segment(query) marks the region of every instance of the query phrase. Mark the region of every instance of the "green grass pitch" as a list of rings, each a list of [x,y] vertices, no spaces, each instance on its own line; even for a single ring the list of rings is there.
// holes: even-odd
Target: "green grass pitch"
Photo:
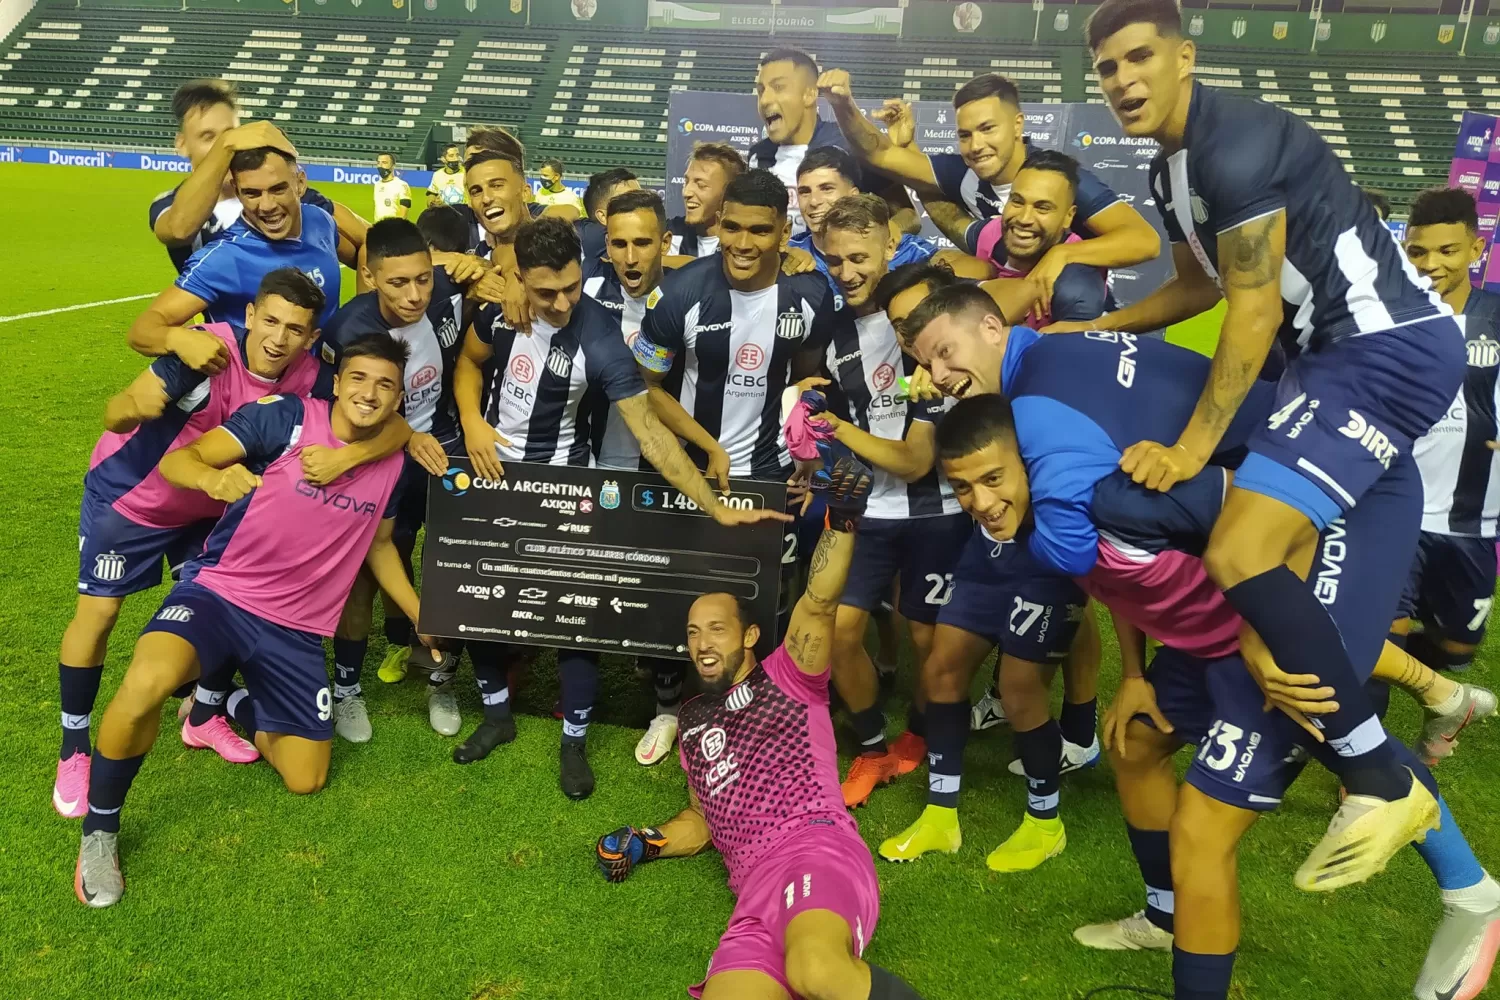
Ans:
[[[460,769],[449,757],[454,742],[429,731],[422,683],[385,686],[368,669],[365,684],[376,736],[363,748],[337,743],[329,788],[309,799],[289,796],[266,764],[238,768],[183,748],[169,719],[133,790],[120,839],[129,890],[121,905],[98,913],[78,905],[71,887],[80,826],[54,814],[48,800],[58,742],[56,647],[73,605],[80,484],[105,400],[145,364],[126,348],[124,332],[143,302],[132,302],[0,324],[7,387],[0,400],[0,827],[0,996],[8,999],[405,998],[428,1000],[641,1000],[677,997],[701,975],[733,905],[717,855],[650,865],[624,885],[606,885],[591,864],[595,837],[621,823],[663,821],[683,806],[685,784],[675,759],[646,771],[630,755],[652,700],[622,661],[606,662],[599,718],[589,741],[600,789],[588,802],[567,803],[556,787],[555,669],[543,663],[519,696],[520,739],[485,762]],[[983,857],[1012,831],[1024,808],[1024,783],[1006,773],[1008,735],[994,730],[971,740],[962,810],[966,843],[961,852],[899,867],[880,862],[883,913],[867,957],[902,974],[933,1000],[1076,999],[1107,983],[1170,989],[1167,956],[1086,952],[1069,937],[1074,926],[1132,913],[1143,901],[1107,766],[1064,782],[1068,851],[1030,875],[988,873]],[[1241,858],[1245,923],[1235,997],[1334,1000],[1408,996],[1440,909],[1436,887],[1413,852],[1403,852],[1379,879],[1329,897],[1296,892],[1290,877],[1334,810],[1335,781],[1311,768],[1280,810],[1252,831]],[[176,178],[124,171],[0,165],[0,317],[158,291],[173,275],[146,227],[147,201]],[[1494,728],[1466,734],[1457,757],[1438,770],[1451,804],[1483,859],[1500,853],[1500,790],[1492,785],[1497,741]],[[872,847],[915,817],[925,799],[921,772],[877,793],[857,820]],[[162,597],[159,591],[127,601],[107,663],[101,712],[127,664],[134,636]],[[1409,739],[1419,723],[1413,703],[1397,694],[1390,725]],[[327,186],[326,192],[369,214],[370,189]],[[468,732],[479,716],[468,667],[460,674]],[[1107,635],[1102,698],[1112,694],[1118,661]],[[1472,675],[1484,683],[1495,671],[1492,645]],[[372,668],[386,650],[377,636],[369,650]]]

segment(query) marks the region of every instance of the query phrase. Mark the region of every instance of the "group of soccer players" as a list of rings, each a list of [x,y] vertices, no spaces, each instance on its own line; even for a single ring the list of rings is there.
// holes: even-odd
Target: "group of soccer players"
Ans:
[[[968,733],[1009,722],[1028,804],[1014,832],[986,857],[994,872],[1031,871],[1066,849],[1061,778],[1109,756],[1147,898],[1142,912],[1075,931],[1088,948],[1170,950],[1178,1000],[1226,999],[1239,937],[1237,842],[1313,757],[1339,775],[1347,795],[1294,884],[1324,892],[1371,878],[1409,841],[1433,871],[1445,906],[1414,995],[1468,999],[1485,987],[1500,938],[1500,890],[1475,857],[1431,776],[1464,727],[1496,712],[1493,693],[1433,671],[1464,669],[1482,635],[1495,589],[1500,300],[1469,284],[1481,247],[1472,197],[1435,189],[1413,203],[1405,253],[1314,131],[1280,109],[1200,86],[1173,0],[1106,0],[1086,29],[1103,91],[1126,132],[1161,144],[1150,177],[1177,274],[1143,301],[1117,309],[1108,272],[1163,253],[1155,228],[1068,155],[1030,148],[1015,84],[987,73],[955,91],[958,154],[917,151],[909,107],[892,100],[870,122],[853,102],[849,75],[788,48],[765,55],[755,85],[767,137],[749,151],[700,143],[685,169],[681,218],[623,168],[594,175],[580,207],[529,205],[524,147],[502,127],[481,127],[444,155],[441,185],[416,224],[394,209],[372,225],[306,187],[292,143],[268,122],[240,124],[232,90],[216,80],[184,86],[173,103],[192,174],[151,206],[151,224],[180,273],[130,328],[130,346],[154,361],[108,404],[81,503],[79,601],[58,656],[63,731],[53,806],[84,824],[74,890],[88,906],[112,906],[125,891],[118,850],[121,810],[171,696],[183,697],[181,741],[243,764],[265,757],[296,794],[324,786],[334,735],[358,744],[373,736],[361,681],[376,595],[385,605],[383,682],[426,674],[432,729],[460,733],[456,672],[467,648],[484,713],[452,759],[475,764],[516,738],[508,684],[527,654],[507,644],[421,637],[411,567],[430,481],[460,456],[493,480],[512,462],[656,470],[726,526],[785,531],[781,611],[765,622],[728,594],[704,594],[684,624],[699,694],[683,705],[684,664],[645,658],[659,704],[635,755],[648,766],[679,745],[690,807],[659,827],[623,826],[598,840],[596,863],[615,882],[646,861],[719,848],[739,903],[695,997],[915,998],[911,985],[862,959],[879,915],[876,870],[849,812],[926,760],[927,807],[876,853],[893,862],[961,849],[958,805]],[[560,648],[560,790],[576,800],[595,790],[585,742],[598,687],[598,654]],[[107,643],[124,598],[161,583],[164,560],[175,578],[90,740]],[[918,673],[904,731],[889,739],[880,690],[895,623],[905,623]],[[1148,335],[1223,301],[1228,311],[1211,361]],[[739,511],[716,501],[731,477],[792,484],[790,511]],[[1099,605],[1120,638],[1122,681],[1098,737]],[[1428,714],[1415,754],[1380,722],[1390,684],[1410,692]],[[840,783],[830,708],[836,692],[859,748]],[[920,238],[913,195],[956,248]],[[995,650],[994,682],[971,707],[972,680]],[[340,306],[340,261],[357,268],[359,293]],[[1179,788],[1172,755],[1189,742],[1198,748]],[[1052,717],[1049,688],[1061,667],[1064,707]],[[406,205],[382,156],[392,208]]]

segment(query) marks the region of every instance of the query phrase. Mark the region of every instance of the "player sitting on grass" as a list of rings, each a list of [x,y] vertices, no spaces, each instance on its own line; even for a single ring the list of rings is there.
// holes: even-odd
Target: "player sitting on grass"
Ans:
[[[103,671],[107,644],[125,597],[159,585],[163,560],[174,570],[198,552],[225,504],[198,491],[176,488],[163,479],[156,465],[166,453],[217,427],[241,406],[274,391],[297,397],[312,391],[321,366],[307,350],[317,334],[316,318],[325,303],[321,290],[301,272],[288,268],[273,271],[261,281],[255,301],[246,308],[245,333],[237,334],[225,324],[211,324],[197,332],[223,344],[227,366],[212,377],[198,374],[171,354],[158,359],[105,405],[106,432],[95,446],[85,484],[79,523],[80,561],[77,608],[63,636],[58,665],[63,738],[52,804],[63,817],[80,818],[85,814],[90,755],[89,726]],[[221,715],[226,690],[203,690],[182,732],[185,745],[212,748],[231,763],[257,760],[255,749],[233,733]],[[352,446],[367,459],[378,457],[365,443]]]
[[[683,705],[680,757],[688,778],[690,807],[658,828],[623,827],[599,838],[596,862],[607,879],[621,882],[640,864],[662,857],[690,857],[712,844],[722,853],[738,901],[704,980],[688,992],[705,1000],[784,1000],[789,994],[812,1000],[896,1000],[919,995],[896,976],[861,960],[878,919],[879,889],[870,854],[842,802],[829,703],[829,655],[833,644],[836,612],[854,554],[856,532],[870,491],[871,471],[847,456],[835,463],[827,496],[827,526],[813,554],[807,587],[792,613],[786,641],[762,661],[753,652],[762,632],[744,604],[728,593],[705,594],[690,608],[686,641],[704,693]]]
[[[383,590],[415,621],[419,604],[392,539],[394,523],[389,503],[404,464],[399,453],[362,465],[327,487],[314,487],[302,476],[301,449],[372,440],[397,414],[409,349],[383,332],[347,344],[334,388],[335,402],[272,394],[240,408],[221,426],[162,459],[161,474],[171,485],[196,490],[228,505],[198,557],[190,563],[138,640],[127,674],[105,713],[95,749],[74,892],[89,907],[109,907],[124,893],[117,841],[123,801],[157,735],[162,703],[181,685],[233,663],[248,686],[229,695],[227,710],[295,794],[310,794],[324,787],[330,756],[333,708],[321,638],[332,635],[360,564],[368,565]]]

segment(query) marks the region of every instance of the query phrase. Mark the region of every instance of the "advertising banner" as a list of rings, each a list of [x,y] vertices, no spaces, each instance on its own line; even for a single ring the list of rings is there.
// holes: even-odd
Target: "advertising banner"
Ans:
[[[1475,197],[1478,209],[1479,233],[1485,244],[1484,255],[1471,269],[1471,280],[1474,285],[1492,291],[1500,291],[1500,258],[1492,252],[1492,244],[1500,211],[1500,149],[1495,141],[1497,128],[1500,123],[1496,116],[1465,111],[1460,125],[1448,179],[1449,186],[1462,188]]]
[[[1157,148],[1154,142],[1125,136],[1106,106],[1085,104],[1025,104],[1028,139],[1036,148],[1055,148],[1066,152],[1140,211],[1166,238],[1149,189],[1147,168]],[[689,154],[697,141],[727,142],[744,152],[764,135],[754,95],[681,91],[670,95],[666,178],[668,216],[682,215],[681,185]],[[912,103],[916,124],[915,144],[926,154],[959,152],[952,104],[933,100]],[[1137,267],[1114,270],[1114,295],[1123,306],[1135,302],[1157,288],[1171,272],[1170,254]],[[924,217],[924,235],[939,239],[937,229]],[[833,111],[821,103],[820,114],[831,121]],[[878,107],[877,102],[868,102],[867,111]]]
[[[901,35],[905,9],[898,7],[845,7],[775,6],[768,4],[684,2],[676,0],[648,0],[647,25],[651,28],[670,28],[712,31],[741,31],[767,34],[779,32]]]
[[[775,621],[783,534],[775,522],[747,527],[722,527],[656,474],[507,462],[505,478],[495,481],[474,477],[467,460],[455,460],[445,477],[431,479],[422,579],[424,599],[419,627],[423,634],[686,658],[685,631],[689,607],[703,593],[728,592],[751,603],[760,622]],[[785,485],[735,480],[724,503],[743,508],[785,508]]]

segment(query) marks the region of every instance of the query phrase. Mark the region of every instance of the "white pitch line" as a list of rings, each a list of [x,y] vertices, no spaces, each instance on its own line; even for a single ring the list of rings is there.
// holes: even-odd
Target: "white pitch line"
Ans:
[[[103,306],[135,301],[156,297],[157,292],[148,293],[80,304],[7,316],[0,316],[0,323],[4,323],[42,317]]]

